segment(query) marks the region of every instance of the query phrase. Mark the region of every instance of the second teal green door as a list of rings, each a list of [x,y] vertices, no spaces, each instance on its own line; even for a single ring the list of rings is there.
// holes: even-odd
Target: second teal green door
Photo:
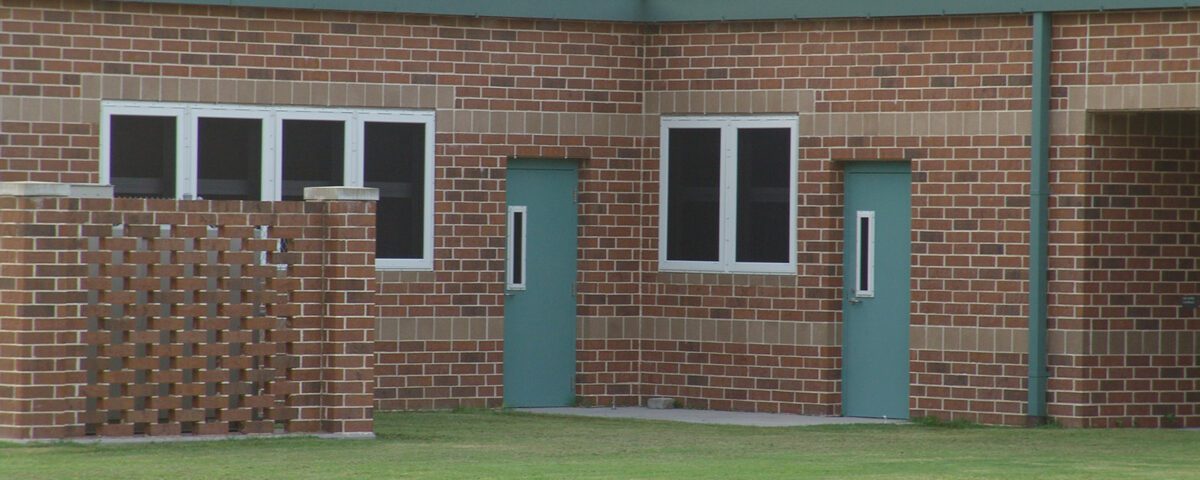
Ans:
[[[507,171],[507,208],[506,273],[504,339],[504,404],[510,407],[568,406],[574,404],[574,383],[576,367],[576,304],[575,287],[577,264],[577,210],[575,195],[578,178],[576,162],[567,160],[511,159]]]
[[[856,163],[846,165],[843,318],[843,415],[849,416],[905,419],[909,417],[909,359],[911,220],[911,173],[908,163]]]

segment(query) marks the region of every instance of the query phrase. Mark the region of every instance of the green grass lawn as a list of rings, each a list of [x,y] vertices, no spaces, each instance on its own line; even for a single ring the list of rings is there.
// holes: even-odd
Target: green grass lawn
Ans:
[[[77,444],[0,445],[0,479],[137,478],[603,478],[870,478],[1133,479],[1200,478],[1200,431],[1158,430],[1092,430],[992,428],[954,428],[907,425],[856,425],[780,428],[734,427],[477,411],[461,413],[377,413],[377,440],[325,440],[309,438],[117,445]]]

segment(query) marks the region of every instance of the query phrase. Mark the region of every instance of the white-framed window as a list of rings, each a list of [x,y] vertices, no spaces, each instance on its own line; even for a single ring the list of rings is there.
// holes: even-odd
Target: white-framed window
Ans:
[[[362,186],[379,188],[376,265],[383,269],[433,269],[434,111],[108,101],[101,105],[101,183],[113,184],[116,196],[259,200],[300,200],[308,186]]]
[[[798,118],[793,116],[687,117],[663,116],[661,124],[661,147],[659,259],[660,270],[677,271],[766,273],[794,274],[796,270],[796,193],[798,158]]]

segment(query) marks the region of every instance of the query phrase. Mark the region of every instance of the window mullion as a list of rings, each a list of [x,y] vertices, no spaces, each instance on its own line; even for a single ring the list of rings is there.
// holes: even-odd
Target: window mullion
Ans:
[[[262,138],[262,147],[261,163],[262,179],[261,196],[263,200],[270,201],[279,200],[279,169],[277,168],[275,138],[274,112],[265,112],[261,118]]]
[[[274,151],[271,157],[273,164],[274,173],[273,176],[276,180],[276,184],[274,188],[274,200],[282,200],[283,173],[282,158],[283,150],[282,145],[283,133],[282,124],[284,116],[278,111],[274,111],[269,115],[272,132],[272,139],[271,143]]]
[[[434,118],[430,118],[424,122],[425,134],[424,167],[425,179],[424,192],[425,196],[424,201],[424,248],[423,257],[424,268],[432,269],[434,252],[434,213],[436,170],[435,152],[436,144],[436,132]]]
[[[721,144],[720,213],[721,217],[720,228],[720,237],[721,243],[719,263],[724,271],[732,271],[736,260],[737,169],[737,127],[730,123],[722,126],[721,133]]]
[[[189,107],[177,112],[177,126],[176,179],[176,197],[184,199],[196,199],[198,190],[197,182],[198,172],[198,150],[195,146],[196,131],[198,126],[193,108]]]
[[[363,135],[362,121],[358,114],[349,116],[345,120],[346,137],[343,167],[343,185],[363,187],[363,157],[365,149]]]
[[[106,104],[101,103],[100,148],[101,164],[100,162],[99,180],[101,185],[112,185],[111,173],[112,169],[112,160],[111,150],[113,142],[110,137],[114,135],[112,128],[111,116],[114,115]],[[176,183],[178,183],[178,172],[176,172]]]

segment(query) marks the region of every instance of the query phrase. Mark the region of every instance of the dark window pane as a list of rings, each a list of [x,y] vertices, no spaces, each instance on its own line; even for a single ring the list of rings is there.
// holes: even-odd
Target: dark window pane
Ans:
[[[197,144],[198,152],[198,194],[200,198],[214,200],[261,200],[262,136],[262,119],[221,118],[199,118]]]
[[[675,128],[667,131],[669,148],[667,190],[667,259],[682,261],[719,261],[720,129],[699,129]]]
[[[517,285],[523,285],[524,251],[524,213],[519,211],[513,212],[512,240],[512,284]]]
[[[171,198],[175,196],[176,146],[176,119],[172,117],[125,115],[111,115],[110,120],[110,181],[114,187],[114,195],[124,197],[166,197]]]
[[[377,258],[388,259],[418,259],[423,257],[425,236],[424,230],[425,198],[425,124],[366,122],[364,126],[364,186],[379,189],[380,198],[377,208],[376,250]]]
[[[738,129],[737,185],[737,213],[736,262],[757,262],[788,263],[790,256],[789,229],[790,191],[790,130],[782,128]]]
[[[863,291],[868,291],[870,284],[869,279],[870,251],[869,247],[870,243],[870,221],[868,217],[859,217],[859,247],[858,257],[859,262],[858,269],[858,290]]]
[[[287,200],[302,200],[304,187],[321,186],[343,186],[345,135],[344,121],[308,120],[284,120],[282,131],[282,199]]]

